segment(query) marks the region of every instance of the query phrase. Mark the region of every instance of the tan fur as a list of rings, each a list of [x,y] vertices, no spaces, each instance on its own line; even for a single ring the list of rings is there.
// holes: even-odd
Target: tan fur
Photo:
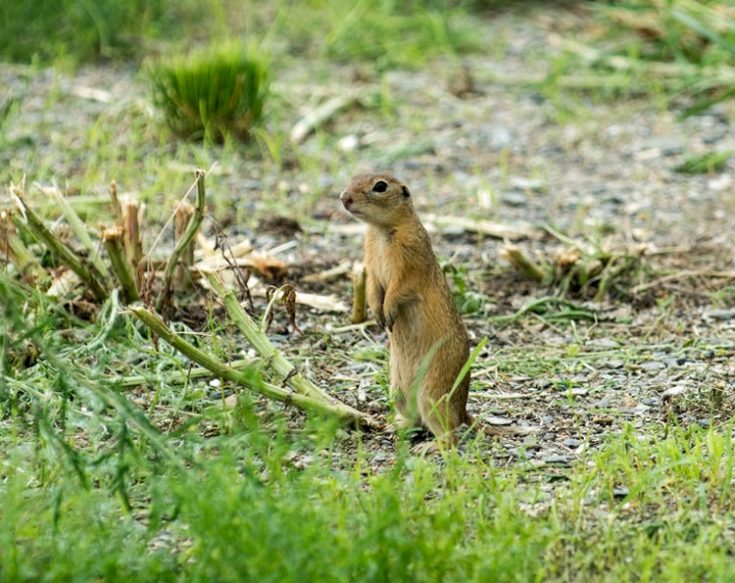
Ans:
[[[470,377],[468,372],[451,396],[450,391],[469,355],[469,341],[465,327],[455,305],[445,278],[434,254],[429,237],[414,209],[411,196],[406,196],[405,185],[390,175],[355,175],[340,197],[346,209],[368,225],[365,243],[365,262],[368,278],[367,297],[369,306],[379,325],[387,329],[390,337],[390,373],[395,402],[404,424],[425,426],[438,438],[450,443],[456,443],[456,429],[463,424],[471,424],[472,420],[466,410]],[[433,346],[436,351],[416,395],[411,395],[411,389],[422,361]],[[385,192],[373,192],[375,184],[381,180],[388,184]]]

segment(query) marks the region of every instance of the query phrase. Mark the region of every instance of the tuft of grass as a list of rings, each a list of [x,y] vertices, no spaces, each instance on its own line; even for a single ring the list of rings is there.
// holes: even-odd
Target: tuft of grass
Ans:
[[[722,152],[709,152],[699,155],[690,156],[681,164],[675,168],[676,172],[689,175],[719,172],[723,170],[732,153],[727,150]]]
[[[178,135],[187,139],[223,142],[228,135],[244,140],[248,138],[253,127],[261,121],[269,87],[269,67],[264,58],[236,41],[193,52],[186,56],[180,56],[158,62],[150,67],[153,101],[163,114],[168,125]]]

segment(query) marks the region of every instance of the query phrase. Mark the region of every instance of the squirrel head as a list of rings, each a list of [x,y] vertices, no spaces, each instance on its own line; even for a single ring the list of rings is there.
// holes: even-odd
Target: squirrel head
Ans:
[[[385,174],[364,174],[354,176],[339,197],[345,209],[353,216],[370,224],[390,228],[402,222],[414,214],[410,193],[407,187],[395,177]]]

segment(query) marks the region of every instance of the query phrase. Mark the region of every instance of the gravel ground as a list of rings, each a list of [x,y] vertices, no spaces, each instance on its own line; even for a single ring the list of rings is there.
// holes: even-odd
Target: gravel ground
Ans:
[[[352,91],[379,106],[349,109],[297,149],[284,148],[284,169],[277,170],[247,150],[206,150],[201,156],[168,143],[153,145],[132,156],[171,169],[217,159],[220,163],[209,186],[222,201],[214,212],[234,239],[247,234],[260,250],[295,241],[281,256],[291,267],[290,281],[302,290],[333,294],[349,302],[348,276],[324,283],[306,283],[300,278],[361,256],[361,233],[338,208],[337,194],[350,175],[363,170],[388,169],[410,185],[420,213],[550,226],[578,240],[595,240],[614,250],[644,244],[660,283],[641,294],[592,302],[586,297],[570,297],[596,315],[596,321],[554,320],[542,314],[506,321],[495,318],[515,314],[527,301],[554,293],[514,275],[502,257],[503,241],[478,236],[450,224],[432,228],[439,258],[464,270],[467,286],[479,296],[480,309],[466,318],[474,341],[487,335],[491,342],[476,364],[469,408],[483,420],[529,428],[530,435],[500,438],[486,449],[500,463],[524,463],[553,475],[564,470],[581,453],[630,423],[638,432],[660,432],[673,420],[705,426],[731,417],[735,314],[731,278],[713,276],[711,272],[732,272],[735,223],[732,162],[717,174],[682,176],[674,170],[689,154],[735,149],[730,103],[681,121],[676,106],[662,106],[659,98],[642,97],[614,101],[581,95],[552,98],[541,89],[514,82],[520,77],[545,74],[555,57],[551,39],[561,26],[541,16],[506,14],[487,23],[492,49],[488,54],[435,63],[422,71],[387,73],[381,80],[364,67],[331,66],[295,60],[284,64],[275,88],[281,97],[279,127],[285,130],[323,98]],[[73,74],[0,66],[0,80],[23,101],[1,132],[6,145],[0,154],[4,182],[26,172],[46,181],[80,185],[99,156],[90,135],[96,123],[120,123],[119,133],[102,147],[124,149],[134,127],[155,127],[145,96],[145,84],[132,69],[86,68]],[[384,375],[384,336],[375,329],[333,332],[347,324],[345,316],[302,310],[298,320],[305,334],[275,335],[286,351],[300,355],[301,366],[356,406],[386,415],[387,397],[375,377]],[[395,451],[394,436],[389,432],[366,437],[376,467],[390,464]],[[287,216],[300,222],[304,232],[256,227],[257,222],[240,220],[253,214],[260,217]],[[555,236],[547,235],[517,243],[528,253],[549,256],[564,245]],[[137,183],[127,184],[157,201],[150,177],[142,171]],[[353,448],[353,438],[345,438],[345,452]],[[136,396],[145,401],[145,387]]]

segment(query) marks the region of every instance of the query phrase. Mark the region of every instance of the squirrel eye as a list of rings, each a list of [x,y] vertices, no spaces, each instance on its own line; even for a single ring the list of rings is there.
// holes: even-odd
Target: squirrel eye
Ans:
[[[372,190],[375,192],[384,192],[388,189],[388,185],[385,181],[379,180],[381,181],[376,182],[373,187]]]

